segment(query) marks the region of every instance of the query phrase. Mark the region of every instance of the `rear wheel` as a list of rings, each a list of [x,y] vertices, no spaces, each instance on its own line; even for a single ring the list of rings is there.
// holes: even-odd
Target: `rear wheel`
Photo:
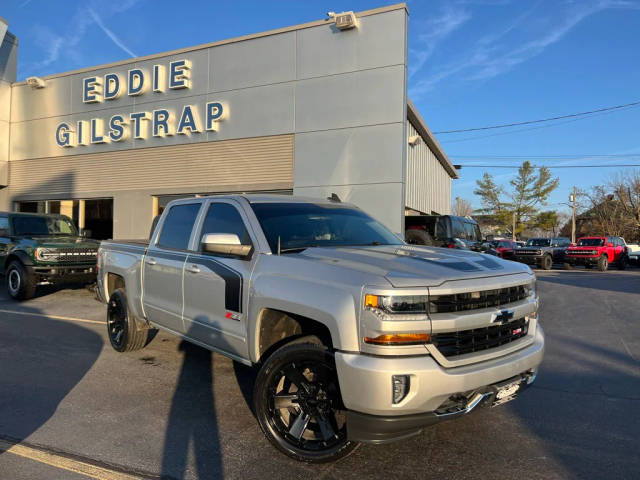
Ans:
[[[628,262],[626,255],[621,255],[617,263],[617,266],[619,270],[625,270],[627,266]]]
[[[156,330],[147,328],[140,328],[135,319],[128,311],[126,292],[122,289],[116,289],[109,299],[107,315],[107,324],[108,334],[112,347],[119,352],[127,352],[141,349],[147,345],[155,336]]]
[[[359,445],[347,439],[346,413],[340,394],[334,356],[325,346],[312,343],[301,343],[299,339],[294,343],[283,346],[269,357],[259,371],[254,389],[254,409],[262,430],[269,441],[280,451],[297,460],[313,463],[319,463],[335,461],[351,453]]]
[[[419,229],[408,229],[405,233],[405,241],[410,244],[419,245],[434,246],[435,244],[433,239],[427,231]]]
[[[549,255],[545,255],[541,261],[541,265],[542,269],[546,270],[550,270],[552,268],[553,262],[552,257]]]
[[[25,267],[21,262],[14,260],[7,269],[5,276],[7,284],[7,291],[10,297],[17,300],[26,300],[31,298],[35,295],[36,287],[36,281],[28,273]]]
[[[599,271],[603,272],[607,270],[609,265],[608,258],[606,255],[602,255],[598,260],[597,266]]]

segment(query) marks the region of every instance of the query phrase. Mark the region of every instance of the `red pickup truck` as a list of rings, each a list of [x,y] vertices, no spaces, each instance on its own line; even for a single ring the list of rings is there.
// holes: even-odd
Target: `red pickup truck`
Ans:
[[[620,270],[625,269],[628,262],[628,251],[625,241],[620,237],[589,236],[591,237],[581,237],[576,244],[571,246],[566,250],[564,262],[566,266],[570,268],[576,265],[583,265],[587,268],[592,268],[595,264],[600,271],[607,271],[609,264],[615,263]]]

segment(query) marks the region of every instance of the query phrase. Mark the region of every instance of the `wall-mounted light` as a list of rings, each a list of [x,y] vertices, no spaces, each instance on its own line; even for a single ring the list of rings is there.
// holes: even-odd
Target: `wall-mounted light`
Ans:
[[[421,140],[421,137],[418,135],[414,135],[409,137],[408,142],[410,146],[415,146],[419,144]]]
[[[38,89],[43,88],[47,85],[46,84],[44,80],[38,77],[33,76],[28,78],[27,77],[26,82],[29,87],[33,89]]]
[[[346,30],[358,27],[358,21],[356,16],[353,11],[349,11],[336,14],[335,12],[327,12],[327,16],[333,19],[337,28],[340,30]]]

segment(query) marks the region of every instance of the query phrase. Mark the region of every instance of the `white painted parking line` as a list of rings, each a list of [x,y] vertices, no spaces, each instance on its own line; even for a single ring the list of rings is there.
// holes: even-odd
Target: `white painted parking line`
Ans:
[[[0,313],[14,314],[15,315],[32,316],[64,321],[70,321],[75,322],[97,324],[103,325],[107,322],[102,321],[70,317],[54,315],[43,313],[34,312],[16,311],[10,310],[0,309]]]

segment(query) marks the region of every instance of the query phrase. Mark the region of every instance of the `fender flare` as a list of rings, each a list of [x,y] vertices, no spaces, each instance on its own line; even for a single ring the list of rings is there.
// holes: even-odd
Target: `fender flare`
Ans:
[[[23,265],[28,266],[33,266],[34,263],[31,257],[22,250],[15,250],[9,252],[6,258],[2,270],[2,274],[7,269],[11,261],[12,257],[16,257],[20,260]]]

